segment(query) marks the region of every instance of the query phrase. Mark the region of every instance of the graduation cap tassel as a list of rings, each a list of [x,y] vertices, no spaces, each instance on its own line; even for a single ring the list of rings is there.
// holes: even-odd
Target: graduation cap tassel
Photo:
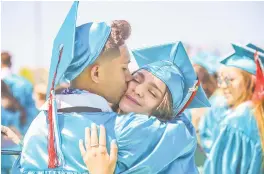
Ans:
[[[255,60],[256,64],[256,82],[255,89],[253,95],[253,101],[257,101],[262,100],[264,99],[264,73],[262,68],[261,67],[261,62],[258,56],[258,55],[257,51],[254,55]]]
[[[57,74],[58,67],[62,56],[63,48],[62,46],[60,49],[58,62],[56,68],[56,70],[53,77],[52,85],[50,91],[49,101],[48,112],[49,131],[48,138],[48,168],[55,168],[58,166],[58,162],[57,153],[55,147],[55,140],[54,135],[55,137],[54,129],[54,125],[53,114],[57,112],[53,112],[53,109],[57,109],[53,106],[53,100],[55,100],[55,96],[54,91],[55,81]]]
[[[187,108],[194,98],[198,90],[200,84],[200,80],[198,79],[196,84],[194,88],[193,90],[192,88],[192,93],[189,99],[184,106],[177,115],[179,115]]]

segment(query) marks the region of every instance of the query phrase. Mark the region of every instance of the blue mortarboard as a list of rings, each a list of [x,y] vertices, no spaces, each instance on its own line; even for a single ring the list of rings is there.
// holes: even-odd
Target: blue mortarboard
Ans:
[[[195,56],[191,58],[191,61],[193,64],[197,64],[201,66],[207,70],[209,74],[213,74],[217,73],[221,65],[219,62],[219,58],[216,56],[206,53],[200,53]]]
[[[255,75],[256,73],[256,64],[254,58],[254,53],[257,51],[254,49],[252,49],[246,46],[236,45],[238,44],[232,44],[233,48],[234,48],[235,52],[221,61],[221,63],[227,66],[230,66],[238,68],[248,72]],[[262,63],[264,60],[264,56],[260,51],[258,54],[261,61]]]
[[[198,79],[196,74],[181,41],[176,43],[167,44],[145,48],[132,51],[134,57],[140,69],[144,69],[150,72],[161,80],[166,84],[170,91],[173,99],[173,108],[176,115],[183,111],[181,110],[186,107],[186,103],[190,102],[187,108],[191,108],[210,107],[210,104],[208,100],[204,91],[200,85],[195,88],[195,86],[197,83]],[[191,102],[190,99],[192,95],[195,90],[197,90],[196,94]]]
[[[78,6],[78,2],[74,2],[55,39],[53,44],[53,48],[51,61],[49,75],[48,85],[48,89],[47,95],[49,95],[57,65],[58,65],[56,76],[54,83],[54,88],[62,81],[70,81],[77,77],[86,67],[94,62],[101,52],[108,38],[111,31],[111,27],[105,22],[97,23],[93,22],[84,24],[76,28],[76,23]],[[58,63],[60,55],[61,51],[61,55],[60,62]]]
[[[250,43],[246,45],[246,46],[259,52],[264,54],[264,49],[260,48],[260,47],[255,45],[255,44]]]

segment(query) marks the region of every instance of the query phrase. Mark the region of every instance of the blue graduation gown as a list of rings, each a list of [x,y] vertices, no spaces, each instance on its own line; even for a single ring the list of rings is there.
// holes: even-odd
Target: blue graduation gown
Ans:
[[[199,123],[199,129],[198,127],[199,132],[201,147],[203,148],[204,152],[208,154],[214,142],[216,137],[219,135],[220,129],[219,125],[224,118],[231,112],[228,107],[225,98],[222,96],[218,96],[213,98],[212,105],[201,119]]]
[[[225,118],[221,124],[221,132],[213,146],[210,152],[207,160],[204,165],[204,174],[210,174],[212,173],[217,174],[261,174],[261,163],[263,163],[263,150],[261,146],[260,138],[257,124],[251,108],[246,102],[237,107],[234,112],[233,112]]]
[[[80,154],[78,143],[79,139],[84,139],[84,133],[85,127],[90,127],[92,123],[101,124],[105,126],[107,134],[107,146],[108,150],[112,139],[116,139],[118,146],[118,159],[115,173],[134,173],[139,174],[169,173],[197,173],[197,169],[194,162],[194,154],[197,144],[195,132],[191,124],[184,114],[181,115],[169,123],[164,123],[153,117],[132,113],[125,115],[118,115],[113,112],[58,113],[59,131],[61,135],[61,147],[63,154],[64,161],[61,166],[55,169],[48,169],[47,137],[48,133],[47,116],[47,111],[41,111],[32,123],[27,132],[24,139],[24,144],[21,156],[14,166],[14,173],[19,170],[23,173],[40,173],[53,171],[55,173],[86,173],[88,172]]]
[[[12,126],[14,127],[18,127],[19,123],[19,119],[20,113],[18,112],[12,112],[7,110],[1,106],[1,125],[7,126],[8,127]],[[8,155],[1,155],[1,173],[6,174],[4,173],[8,173],[17,157],[18,156]],[[2,138],[1,145],[1,149],[4,150],[20,150],[20,146],[16,145],[10,141],[6,141],[3,139]]]
[[[27,120],[26,124],[21,127],[17,127],[21,134],[25,134],[26,131],[30,124],[36,116],[38,113],[38,111],[35,105],[35,101],[33,99],[33,87],[31,83],[22,77],[19,76],[14,74],[9,74],[11,75],[7,76],[3,79],[4,81],[10,89],[12,94],[25,110],[26,112]]]
[[[1,106],[1,125],[7,126],[9,127],[11,126],[18,127],[19,124],[20,114],[19,112],[13,112],[8,110]]]

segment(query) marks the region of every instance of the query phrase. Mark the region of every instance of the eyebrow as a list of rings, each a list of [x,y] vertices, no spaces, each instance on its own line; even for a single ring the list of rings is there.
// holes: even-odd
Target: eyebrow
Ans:
[[[157,87],[157,85],[151,82],[150,85],[155,88],[162,94],[161,90]]]
[[[143,73],[139,72],[137,72],[136,75],[139,75],[144,81],[145,79],[145,77]]]

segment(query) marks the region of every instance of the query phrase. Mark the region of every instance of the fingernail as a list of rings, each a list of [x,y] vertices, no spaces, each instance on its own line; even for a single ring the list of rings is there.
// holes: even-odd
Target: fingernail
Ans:
[[[79,142],[80,144],[84,142],[83,141],[82,139],[79,139]]]
[[[93,123],[92,122],[91,127],[96,127],[96,125],[97,124]]]
[[[116,141],[116,139],[114,139],[111,141],[112,142],[110,143],[117,144]]]

